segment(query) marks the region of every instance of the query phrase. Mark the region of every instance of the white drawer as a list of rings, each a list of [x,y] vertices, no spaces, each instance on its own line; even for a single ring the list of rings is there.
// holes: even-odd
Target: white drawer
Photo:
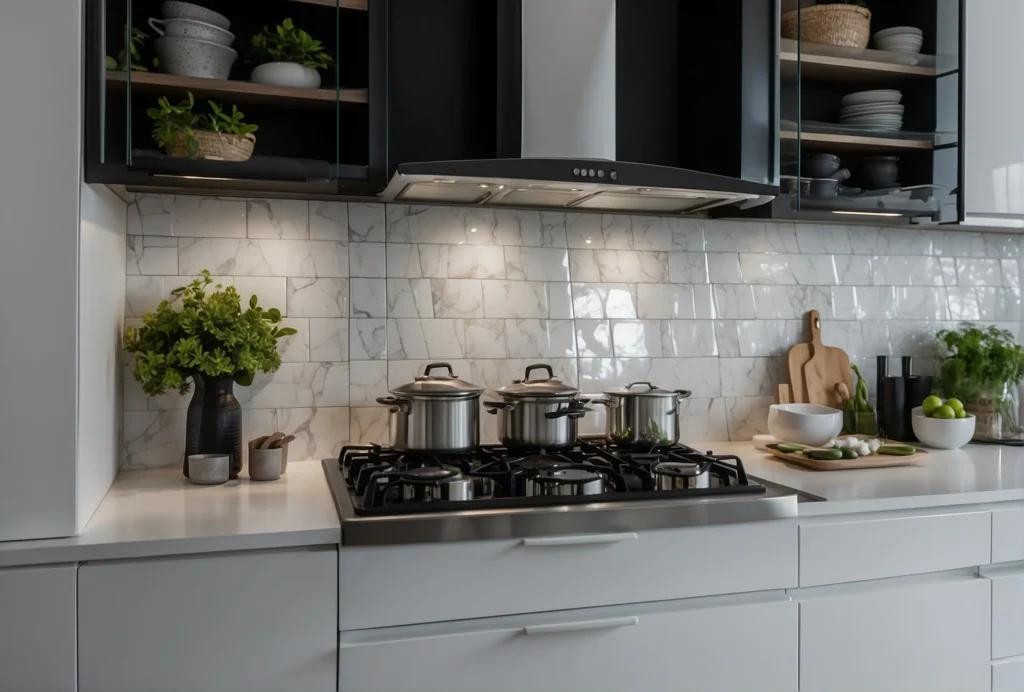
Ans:
[[[1024,692],[1024,656],[1021,656],[1002,660],[992,661],[991,666],[992,692]]]
[[[989,564],[991,552],[991,519],[987,510],[919,516],[892,516],[870,519],[842,519],[801,523],[799,529],[799,579],[801,587],[840,583],[933,572]]]
[[[1024,567],[983,569],[982,575],[992,581],[992,646],[991,659],[997,659],[1024,655]]]
[[[341,631],[639,602],[796,587],[797,540],[795,519],[715,526],[515,540],[472,541],[371,547],[342,547],[339,552],[339,622]]]
[[[565,692],[569,691],[608,692],[639,690],[646,692],[676,692],[680,690],[792,692],[798,688],[798,642],[797,603],[781,600],[702,609],[675,610],[663,603],[502,618],[484,622],[443,623],[379,631],[343,633],[340,640],[338,679],[340,692],[392,692],[398,689],[422,692]]]
[[[1013,509],[997,509],[992,511],[992,563],[1024,560],[1024,508],[1015,508]]]

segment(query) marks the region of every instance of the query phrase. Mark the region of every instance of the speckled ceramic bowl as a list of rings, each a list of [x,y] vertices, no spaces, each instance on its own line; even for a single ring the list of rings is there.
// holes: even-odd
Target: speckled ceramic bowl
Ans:
[[[155,40],[156,52],[159,58],[161,71],[175,75],[226,80],[237,57],[237,52],[231,48],[212,42],[186,38],[163,37]]]
[[[148,23],[158,35],[179,38],[189,38],[212,42],[225,46],[231,46],[235,38],[233,34],[215,25],[195,20],[185,19],[163,19],[149,18]]]
[[[170,19],[190,19],[212,24],[225,30],[230,29],[230,20],[221,14],[195,4],[174,0],[168,0],[162,3],[162,11],[165,18]]]

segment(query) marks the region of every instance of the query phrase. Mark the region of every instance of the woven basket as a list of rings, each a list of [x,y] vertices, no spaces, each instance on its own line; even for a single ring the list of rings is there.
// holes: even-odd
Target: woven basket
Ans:
[[[798,38],[798,30],[802,33],[801,40],[811,43],[866,49],[870,39],[870,27],[871,13],[867,8],[855,5],[843,4],[823,4],[787,12],[782,16],[782,37],[794,40]],[[800,12],[803,12],[802,23],[798,26]]]
[[[255,136],[251,134],[241,137],[228,134],[196,130],[192,132],[198,144],[197,158],[204,159],[230,161],[247,161],[252,155],[255,142]],[[187,143],[182,137],[166,147],[166,153],[173,157],[188,158]]]

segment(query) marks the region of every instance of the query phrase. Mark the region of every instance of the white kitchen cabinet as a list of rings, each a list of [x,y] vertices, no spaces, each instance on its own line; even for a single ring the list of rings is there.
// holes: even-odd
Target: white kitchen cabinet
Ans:
[[[75,620],[76,616],[76,565],[17,568],[0,570],[0,692],[71,692],[75,691],[76,655]]]
[[[697,607],[686,601],[582,610],[343,633],[339,657],[339,692],[393,692],[400,689],[421,692],[565,692],[569,691],[608,692],[639,690],[646,692],[794,692],[797,688],[797,604],[780,595],[775,600],[758,602],[748,597],[731,605],[707,604]],[[534,581],[534,588],[569,591],[574,585],[545,582],[545,587]]]
[[[981,692],[990,689],[990,589],[988,580],[966,575],[954,577],[925,577],[917,580],[812,589],[800,595],[800,692],[904,692],[911,690],[934,692]]]
[[[966,53],[965,62],[965,127],[963,139],[965,166],[963,181],[967,223],[1024,227],[1024,129],[1020,124],[1019,114],[1024,107],[1024,90],[1014,87],[1014,76],[1024,73],[1024,54],[1017,47],[1020,41],[1020,28],[1024,23],[1024,4],[1018,0],[986,0],[965,2]]]
[[[79,692],[179,692],[183,690],[329,692],[335,690],[337,648],[336,549],[295,549],[83,564],[79,572]]]

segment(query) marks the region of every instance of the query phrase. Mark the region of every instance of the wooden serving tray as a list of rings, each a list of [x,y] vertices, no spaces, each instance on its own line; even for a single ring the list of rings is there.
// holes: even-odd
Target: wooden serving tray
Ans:
[[[799,453],[785,453],[778,450],[769,445],[764,448],[766,452],[777,458],[811,470],[824,471],[892,467],[898,466],[915,465],[927,459],[928,451],[918,448],[916,453],[906,456],[894,456],[874,454],[867,457],[861,457],[857,459],[831,461],[810,459]],[[867,436],[858,436],[863,439],[871,439]],[[892,442],[892,444],[905,444],[898,442]]]

